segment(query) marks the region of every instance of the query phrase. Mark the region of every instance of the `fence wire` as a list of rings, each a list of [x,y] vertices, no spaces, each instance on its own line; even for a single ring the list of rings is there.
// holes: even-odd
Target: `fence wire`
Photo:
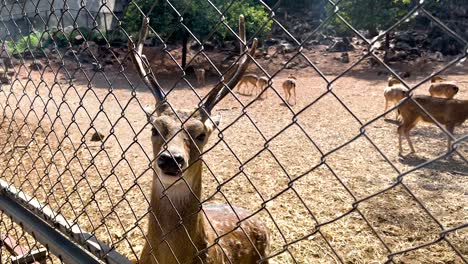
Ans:
[[[163,132],[146,117],[145,106],[155,106],[153,95],[139,76],[131,60],[133,46],[139,38],[140,22],[143,18],[165,17],[167,21],[150,23],[150,32],[143,51],[161,88],[177,131],[164,139],[162,150],[170,150],[170,144],[189,130],[188,126],[197,113],[182,114],[175,110],[201,106],[212,87],[224,80],[229,70],[239,59],[237,24],[233,24],[239,1],[201,1],[197,4],[207,9],[216,21],[208,26],[203,37],[197,35],[191,6],[195,1],[159,1],[151,8],[153,2],[131,1],[114,15],[115,1],[102,1],[91,10],[86,1],[2,1],[0,9],[1,62],[3,69],[0,96],[0,179],[38,201],[42,206],[65,218],[69,227],[79,226],[81,234],[69,238],[78,242],[102,261],[108,261],[108,253],[114,251],[131,260],[143,263],[184,263],[192,258],[178,255],[178,247],[188,249],[200,263],[206,263],[206,256],[219,249],[226,263],[236,263],[234,254],[225,247],[235,236],[240,254],[252,246],[259,253],[255,238],[245,239],[256,220],[266,226],[270,245],[258,263],[467,263],[468,254],[466,214],[467,202],[467,126],[462,124],[453,134],[441,123],[428,127],[418,125],[413,131],[417,154],[399,158],[397,147],[397,121],[385,122],[383,117],[394,113],[399,105],[383,112],[383,90],[391,73],[409,89],[407,101],[422,107],[411,94],[424,94],[431,78],[452,71],[457,78],[464,78],[463,66],[468,48],[468,40],[431,10],[428,1],[414,2],[404,13],[392,18],[392,25],[371,39],[357,29],[343,11],[351,1],[322,1],[320,18],[300,33],[299,18],[285,8],[287,1],[251,1],[263,7],[267,19],[252,29],[249,19],[253,15],[246,14],[248,36],[240,54],[245,56],[255,37],[263,43],[252,59],[248,72],[268,78],[266,89],[248,96],[238,88],[230,87],[228,95],[212,112],[224,115],[201,154],[189,167],[203,166],[200,198],[189,179],[183,178],[172,184],[158,198],[150,193],[165,181],[157,168],[162,154],[153,148],[150,135]],[[405,71],[384,58],[380,45],[388,35],[413,25],[418,18],[423,18],[462,48],[460,54],[449,57],[429,70],[422,71],[423,65],[409,63],[410,79],[403,76]],[[15,256],[40,251],[46,256],[36,263],[65,261],[49,251],[3,212],[0,223],[1,263],[10,263]],[[339,25],[355,46],[346,64],[318,40],[330,34],[329,25]],[[178,199],[170,189],[187,191],[197,201],[195,213],[175,212]],[[187,220],[194,215],[204,217],[208,238],[201,244]],[[298,97],[294,105],[284,96],[282,84],[289,74],[295,75]],[[164,230],[164,215],[154,205],[158,199],[168,202],[167,215],[172,216],[171,230]],[[110,247],[94,253],[85,244],[96,239]],[[189,47],[187,64],[182,66],[181,39],[185,37]],[[206,70],[206,84],[198,83],[194,71],[200,68]],[[165,259],[156,252],[159,247],[173,253],[173,259]],[[175,245],[170,237],[182,234],[187,238]],[[230,41],[220,42],[217,36],[221,31]],[[131,31],[127,25],[138,20],[136,31]],[[198,148],[194,138],[186,138],[192,148]],[[448,151],[442,140],[453,139]],[[159,225],[165,235],[155,235]],[[463,88],[455,98],[467,95]],[[264,36],[271,26],[271,39]],[[131,17],[121,15],[134,10]],[[422,109],[434,121],[427,109]],[[229,228],[220,228],[220,222]]]

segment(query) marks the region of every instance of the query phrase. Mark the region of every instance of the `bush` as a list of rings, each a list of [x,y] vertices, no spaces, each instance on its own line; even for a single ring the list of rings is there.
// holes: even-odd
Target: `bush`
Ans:
[[[217,29],[214,37],[223,40],[233,39],[233,35],[229,31],[224,25],[220,24],[221,18],[220,16],[207,1],[189,1],[177,0],[172,2],[177,10],[184,10],[183,18],[183,22],[191,31],[196,37],[203,40],[209,37],[212,30]],[[229,9],[225,15],[228,25],[237,32],[238,18],[240,14],[244,14],[246,21],[246,28],[248,36],[252,36],[258,29],[263,28],[260,37],[269,33],[272,23],[269,19],[268,13],[263,6],[252,0],[240,0],[233,3],[229,1],[220,0],[211,1],[221,10],[225,10],[230,5]],[[180,40],[185,31],[180,24],[180,19],[174,11],[165,2],[157,5],[150,15],[150,22],[152,27],[164,38],[169,41]],[[136,5],[132,2],[128,7],[123,20],[123,26],[126,31],[133,35],[137,35],[141,25],[143,14],[140,13],[139,7],[146,14],[149,10],[154,1],[142,0],[134,1]]]
[[[16,41],[5,41],[6,46],[9,53],[13,55],[20,54],[21,54],[27,51],[34,52],[40,47],[40,38],[41,34],[37,32],[33,32],[28,35],[23,37]]]

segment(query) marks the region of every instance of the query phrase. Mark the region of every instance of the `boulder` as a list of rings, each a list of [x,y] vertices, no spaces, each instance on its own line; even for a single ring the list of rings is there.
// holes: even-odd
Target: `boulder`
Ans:
[[[94,142],[102,141],[105,137],[105,135],[97,131],[92,135],[90,140]]]
[[[271,38],[269,39],[264,41],[264,44],[267,46],[272,46],[280,44],[281,40],[276,38]]]
[[[334,43],[327,48],[327,51],[332,52],[344,52],[353,51],[354,49],[354,47],[347,38],[343,38],[341,39],[336,39]]]
[[[41,71],[44,67],[41,62],[37,61],[34,62],[29,65],[29,69],[33,71]]]
[[[345,52],[341,54],[341,59],[339,60],[343,63],[348,63],[350,62],[349,55],[347,52]]]

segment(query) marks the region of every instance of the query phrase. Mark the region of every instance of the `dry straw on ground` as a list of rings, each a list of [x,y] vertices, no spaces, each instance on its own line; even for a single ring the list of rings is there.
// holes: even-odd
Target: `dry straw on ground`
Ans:
[[[353,208],[354,202],[386,188],[395,183],[398,171],[406,171],[445,152],[446,139],[440,129],[430,125],[420,125],[412,132],[418,154],[402,160],[397,154],[396,124],[380,119],[362,130],[357,118],[364,123],[382,113],[384,106],[383,90],[386,77],[358,69],[335,82],[333,90],[298,115],[290,111],[270,87],[268,99],[255,101],[245,109],[231,95],[216,108],[223,116],[223,140],[205,155],[204,197],[215,196],[206,203],[226,201],[256,211],[268,200],[259,216],[266,221],[271,231],[271,253],[281,252],[286,244],[288,250],[272,259],[273,263],[339,263],[330,246],[347,263],[383,263],[389,253],[377,234],[393,252],[421,245],[437,239],[441,230],[402,185],[360,203],[356,210],[316,230],[316,225],[336,219]],[[62,214],[130,258],[138,256],[143,246],[152,174],[149,165],[152,158],[149,127],[141,106],[155,103],[136,77],[126,72],[133,84],[139,84],[135,96],[124,75],[110,68],[105,76],[86,67],[86,76],[78,71],[72,83],[46,69],[41,81],[37,72],[31,73],[31,80],[21,78],[10,87],[4,86],[0,95],[1,116],[0,121],[0,146],[3,151],[0,157],[1,178],[10,182]],[[404,177],[403,182],[446,229],[467,223],[468,166],[457,155],[433,163]],[[463,263],[445,241],[394,258],[395,263]],[[326,84],[310,67],[298,73],[298,104],[291,108],[297,113],[326,91]],[[180,81],[167,100],[177,108],[195,107],[197,96]],[[447,237],[464,256],[468,257],[468,231],[463,229]],[[273,79],[273,87],[282,95],[280,83],[289,75],[284,72]],[[103,142],[91,142],[90,137],[98,130],[106,135]],[[178,80],[161,77],[163,87],[172,87]],[[468,75],[450,74],[449,79],[468,81]],[[456,130],[457,135],[467,134],[468,128],[466,124]],[[245,104],[255,98],[235,94]],[[466,143],[460,145],[460,152],[466,157],[468,149]],[[210,84],[196,90],[202,95],[210,89]],[[468,98],[467,89],[463,88],[457,98]],[[376,147],[390,159],[395,168],[384,159]],[[208,145],[215,144],[219,138],[215,134]],[[341,100],[354,114],[349,113],[337,99]],[[327,153],[347,142],[351,142],[338,150]],[[416,93],[426,93],[426,84]],[[412,78],[408,82],[415,83],[421,78]],[[87,77],[92,85],[89,90]],[[19,76],[27,76],[20,70]],[[337,74],[330,71],[327,76]]]

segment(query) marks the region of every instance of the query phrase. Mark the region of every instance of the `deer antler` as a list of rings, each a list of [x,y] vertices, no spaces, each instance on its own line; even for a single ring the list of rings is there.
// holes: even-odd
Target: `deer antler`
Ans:
[[[128,43],[128,48],[131,52],[130,51],[130,55],[135,66],[140,76],[151,91],[156,100],[156,104],[164,102],[165,96],[162,89],[158,83],[152,71],[146,56],[142,53],[143,51],[144,42],[148,34],[149,22],[149,17],[143,17],[142,27],[140,31],[138,41],[135,47],[130,39]]]
[[[257,47],[258,41],[255,37],[249,52],[248,47],[244,54],[243,51],[243,46],[246,41],[245,27],[244,16],[240,14],[239,21],[239,26],[240,48],[242,56],[236,64],[226,73],[224,77],[227,81],[227,82],[222,81],[215,86],[208,94],[205,101],[201,107],[203,111],[202,111],[203,120],[207,119],[215,105],[221,101],[230,91],[230,90],[236,86],[244,74],[248,67],[250,63],[251,59],[254,55]]]

